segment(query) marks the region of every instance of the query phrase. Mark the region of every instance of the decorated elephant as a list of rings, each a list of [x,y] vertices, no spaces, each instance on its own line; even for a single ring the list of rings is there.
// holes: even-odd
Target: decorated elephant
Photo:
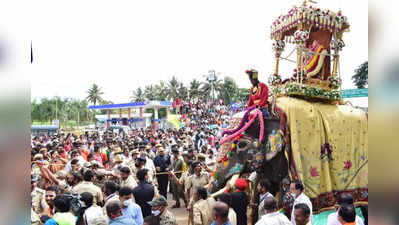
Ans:
[[[346,105],[336,105],[317,102],[313,102],[291,97],[278,97],[273,109],[269,109],[271,117],[263,118],[261,110],[255,109],[235,115],[235,124],[224,134],[218,154],[218,166],[213,175],[212,188],[214,196],[228,188],[232,188],[232,178],[245,177],[252,172],[256,171],[256,178],[253,183],[253,187],[263,178],[269,179],[272,185],[270,192],[281,199],[282,193],[282,182],[284,178],[301,180],[305,187],[305,192],[311,199],[315,213],[321,212],[335,206],[338,195],[343,192],[348,192],[352,194],[356,205],[368,205],[368,184],[367,177],[368,171],[367,114],[362,110]],[[250,193],[256,200],[258,196],[254,187]]]

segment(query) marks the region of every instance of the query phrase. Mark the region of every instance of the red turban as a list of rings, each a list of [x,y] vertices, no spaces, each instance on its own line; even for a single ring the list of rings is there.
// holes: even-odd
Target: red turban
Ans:
[[[248,184],[246,180],[242,178],[238,178],[235,183],[236,188],[240,190],[240,191],[244,191],[247,188]]]

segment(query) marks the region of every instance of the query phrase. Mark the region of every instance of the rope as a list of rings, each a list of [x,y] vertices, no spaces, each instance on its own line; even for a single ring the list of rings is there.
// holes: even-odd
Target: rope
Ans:
[[[289,58],[296,49],[297,48],[293,48],[293,50],[285,57],[288,58]]]
[[[293,60],[286,58],[282,57],[278,57],[281,59],[283,59],[296,64],[297,62]]]

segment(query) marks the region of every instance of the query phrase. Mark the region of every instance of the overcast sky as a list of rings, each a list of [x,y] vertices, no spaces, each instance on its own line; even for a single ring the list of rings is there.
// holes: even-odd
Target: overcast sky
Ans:
[[[84,99],[87,95],[87,91],[93,83],[99,84],[104,93],[103,98],[119,103],[128,102],[134,89],[162,80],[167,81],[174,75],[186,84],[194,78],[204,80],[203,76],[212,69],[224,76],[232,76],[240,87],[250,88],[250,84],[244,71],[253,67],[259,71],[261,81],[267,82],[267,77],[273,73],[275,63],[270,36],[270,26],[273,20],[281,14],[286,12],[295,4],[299,5],[302,1],[292,0],[266,1],[262,0],[239,1],[235,0],[204,0],[200,1],[178,0],[116,1],[111,4],[104,4],[100,1],[69,1],[61,2],[49,1],[35,12],[33,35],[34,61],[32,67],[34,75],[31,79],[31,99],[58,96]],[[319,0],[318,6],[336,11],[340,8],[348,18],[352,31],[343,35],[346,45],[341,54],[340,66],[344,89],[354,88],[351,79],[354,69],[368,59],[368,7],[365,1],[335,1]],[[294,64],[285,61],[280,63],[281,75],[285,78],[291,76]],[[287,55],[294,46],[288,44],[283,56]]]

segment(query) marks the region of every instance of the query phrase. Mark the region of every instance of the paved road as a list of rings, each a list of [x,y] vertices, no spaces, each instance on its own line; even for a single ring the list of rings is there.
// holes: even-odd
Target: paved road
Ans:
[[[182,200],[180,200],[181,208],[177,208],[173,209],[171,208],[175,203],[174,199],[173,201],[173,197],[169,192],[168,194],[168,200],[167,198],[168,204],[168,210],[169,210],[175,215],[178,225],[187,225],[188,217],[188,213],[185,208],[184,203]]]

